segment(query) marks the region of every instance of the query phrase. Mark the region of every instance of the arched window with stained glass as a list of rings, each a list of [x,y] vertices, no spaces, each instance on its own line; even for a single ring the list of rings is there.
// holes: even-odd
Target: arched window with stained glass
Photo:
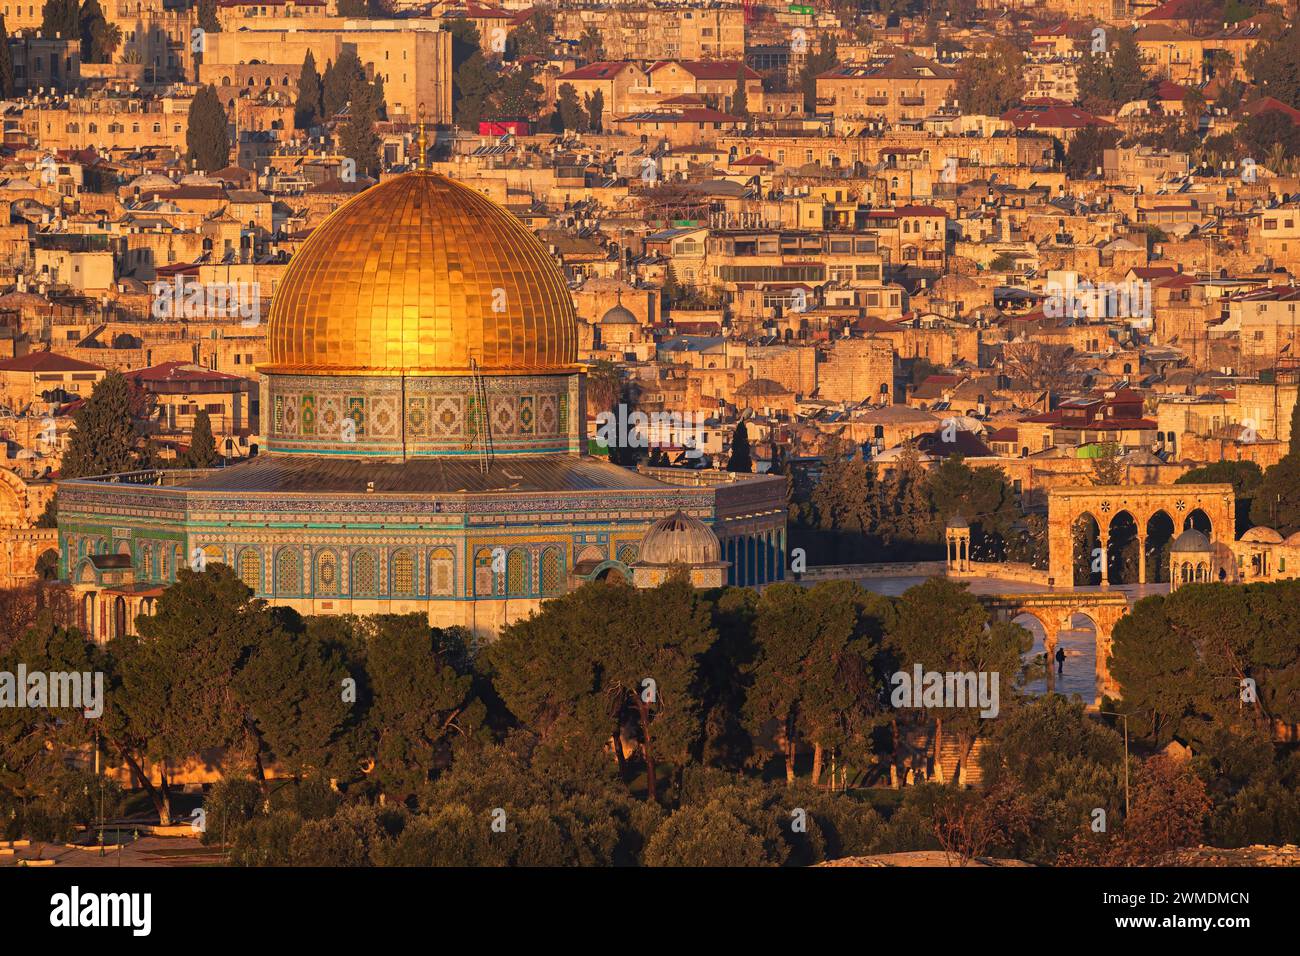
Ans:
[[[152,544],[147,543],[142,546],[140,556],[141,578],[144,582],[152,580],[154,571],[153,554],[153,548]]]
[[[450,548],[438,548],[431,552],[429,560],[430,594],[437,596],[450,596],[454,594],[454,557]]]
[[[563,574],[561,552],[559,548],[548,548],[542,555],[540,563],[540,581],[541,593],[545,595],[554,595],[563,592]]]
[[[302,593],[302,579],[300,557],[296,550],[291,547],[284,547],[277,552],[275,562],[275,591],[277,595],[296,595]]]
[[[620,562],[626,565],[630,565],[637,561],[639,554],[639,545],[628,542],[618,545],[616,552],[616,559]]]
[[[262,593],[263,589],[262,581],[263,571],[261,552],[254,548],[245,548],[239,555],[238,565],[240,579],[255,593]]]
[[[395,552],[391,559],[391,568],[390,593],[396,596],[414,596],[416,592],[416,573],[414,553],[409,549],[404,548]]]
[[[530,557],[526,551],[516,547],[510,551],[507,558],[506,589],[508,594],[512,596],[527,595],[533,593]]]
[[[359,552],[353,557],[352,564],[351,593],[354,597],[372,597],[378,595],[378,565],[374,551],[365,550]]]
[[[338,559],[333,551],[324,551],[319,554],[316,561],[316,592],[322,594],[337,594],[339,590],[339,578]]]

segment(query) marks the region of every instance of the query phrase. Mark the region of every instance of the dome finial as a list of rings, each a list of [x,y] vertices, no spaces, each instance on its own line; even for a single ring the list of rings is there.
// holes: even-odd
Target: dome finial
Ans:
[[[416,161],[416,167],[417,171],[423,171],[425,168],[427,145],[424,118],[424,102],[418,104],[417,115],[419,132],[417,142],[417,147],[418,153]]]

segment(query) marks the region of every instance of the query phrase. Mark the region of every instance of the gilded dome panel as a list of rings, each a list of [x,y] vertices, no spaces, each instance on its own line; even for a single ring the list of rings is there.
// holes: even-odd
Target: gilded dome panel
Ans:
[[[327,374],[462,374],[476,367],[484,373],[571,371],[576,367],[576,318],[565,277],[540,241],[510,213],[467,186],[431,172],[419,171],[392,178],[359,194],[328,216],[295,254],[271,303],[268,335],[270,362],[261,370],[272,373]]]

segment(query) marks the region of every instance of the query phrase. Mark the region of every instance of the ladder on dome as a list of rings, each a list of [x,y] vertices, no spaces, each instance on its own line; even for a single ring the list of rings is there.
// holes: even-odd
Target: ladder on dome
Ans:
[[[470,362],[473,388],[473,398],[476,408],[475,413],[471,418],[473,429],[465,446],[467,450],[473,445],[478,445],[480,470],[483,475],[487,475],[491,467],[493,456],[493,450],[490,419],[485,382],[479,368],[477,360],[471,358]]]

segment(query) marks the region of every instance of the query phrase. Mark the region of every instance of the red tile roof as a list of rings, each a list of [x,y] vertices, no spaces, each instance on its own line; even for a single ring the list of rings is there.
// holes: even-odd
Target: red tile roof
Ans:
[[[679,61],[661,61],[653,65],[648,72],[653,73],[675,62],[697,79],[709,80],[736,79],[743,65],[738,61],[708,60],[703,61],[681,60]],[[746,80],[760,79],[762,75],[745,65],[743,74]]]
[[[1010,121],[1019,129],[1034,128],[1082,129],[1088,127],[1111,127],[1115,125],[1078,107],[1055,105],[1043,107],[1022,104],[1005,112],[1000,118]]]
[[[42,351],[0,361],[0,371],[31,372],[65,372],[88,371],[105,371],[104,367],[52,352]]]
[[[1300,123],[1300,111],[1272,97],[1265,96],[1239,108],[1242,115],[1253,116],[1263,113],[1278,111],[1285,113],[1294,123]]]
[[[618,61],[602,61],[584,66],[560,75],[559,81],[574,80],[597,80],[613,78],[632,65],[630,63]]]
[[[134,383],[183,382],[217,381],[238,380],[242,377],[205,368],[190,362],[176,360],[137,370],[126,372],[125,376]]]

